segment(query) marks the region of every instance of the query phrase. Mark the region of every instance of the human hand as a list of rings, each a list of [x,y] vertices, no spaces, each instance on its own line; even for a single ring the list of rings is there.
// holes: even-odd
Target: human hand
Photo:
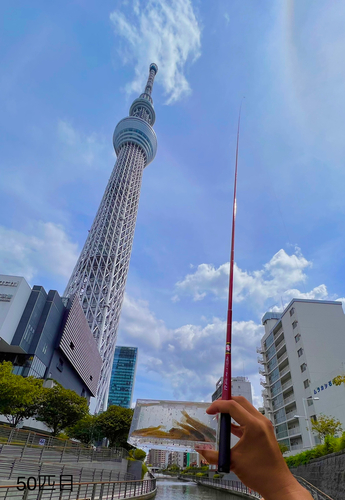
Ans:
[[[261,494],[267,500],[312,500],[311,496],[297,481],[290,472],[278,446],[272,423],[258,411],[242,396],[234,397],[228,401],[216,400],[207,410],[207,414],[228,413],[240,425],[231,424],[231,432],[241,439],[231,450],[231,469],[245,485]],[[218,464],[218,452],[209,450],[197,450],[210,464]]]

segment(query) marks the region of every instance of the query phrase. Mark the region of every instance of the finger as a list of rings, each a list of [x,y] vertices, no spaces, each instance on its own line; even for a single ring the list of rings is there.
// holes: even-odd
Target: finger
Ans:
[[[206,411],[208,414],[225,413],[229,413],[239,424],[244,426],[249,424],[253,422],[253,415],[246,409],[233,399],[229,400],[219,400],[214,401],[211,405]]]
[[[232,399],[238,403],[243,407],[250,413],[255,417],[261,419],[266,419],[266,417],[259,412],[247,399],[242,396],[233,396]]]
[[[209,450],[202,450],[198,451],[200,455],[202,455],[209,464],[216,465],[218,464],[218,453],[217,451]]]
[[[241,438],[243,434],[243,430],[242,427],[236,425],[232,423],[231,424],[231,433],[240,438]]]

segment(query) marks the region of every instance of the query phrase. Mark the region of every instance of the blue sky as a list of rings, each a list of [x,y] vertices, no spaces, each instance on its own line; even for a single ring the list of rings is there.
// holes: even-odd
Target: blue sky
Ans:
[[[230,0],[207,2],[184,0],[134,0],[93,2],[86,0],[54,2],[3,2],[0,7],[1,37],[0,117],[1,151],[0,273],[24,275],[31,285],[40,284],[62,293],[87,235],[115,161],[111,135],[118,121],[127,115],[132,100],[142,91],[151,61],[160,66],[153,90],[158,148],[156,159],[144,172],[137,225],[119,332],[119,344],[139,346],[139,362],[134,398],[154,398],[208,400],[222,371],[224,345],[233,176],[238,108],[243,97],[239,166],[233,350],[234,375],[247,375],[253,384],[255,404],[261,403],[256,348],[262,334],[261,317],[268,308],[279,309],[294,297],[345,300],[344,227],[345,144],[343,133],[345,98],[345,34],[343,27],[345,4],[339,0],[272,1]]]

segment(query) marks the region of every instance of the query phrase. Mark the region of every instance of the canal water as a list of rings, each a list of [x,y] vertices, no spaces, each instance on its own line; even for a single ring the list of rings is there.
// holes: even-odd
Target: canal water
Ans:
[[[182,498],[185,500],[239,500],[240,497],[227,492],[223,492],[206,487],[197,485],[191,482],[186,482],[175,480],[169,480],[163,479],[161,480],[157,480],[157,494],[154,500],[182,500]]]

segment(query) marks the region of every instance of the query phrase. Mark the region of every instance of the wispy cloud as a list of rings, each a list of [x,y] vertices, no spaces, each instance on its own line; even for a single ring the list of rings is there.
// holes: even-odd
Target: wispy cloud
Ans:
[[[78,245],[70,241],[62,226],[49,222],[34,222],[27,228],[27,232],[22,232],[10,229],[0,226],[0,239],[1,243],[0,252],[0,265],[1,273],[24,276],[30,282],[35,276],[44,274],[57,277],[68,278],[78,257]]]
[[[121,10],[114,11],[110,15],[116,34],[125,40],[125,45],[119,50],[125,63],[134,62],[135,76],[134,80],[126,86],[127,93],[142,92],[148,70],[148,65],[152,62],[157,63],[160,70],[156,79],[163,85],[167,98],[167,104],[173,103],[190,92],[190,86],[185,75],[185,67],[187,62],[193,62],[200,56],[201,42],[201,28],[194,11],[190,0],[133,0],[127,5],[122,5]]]

